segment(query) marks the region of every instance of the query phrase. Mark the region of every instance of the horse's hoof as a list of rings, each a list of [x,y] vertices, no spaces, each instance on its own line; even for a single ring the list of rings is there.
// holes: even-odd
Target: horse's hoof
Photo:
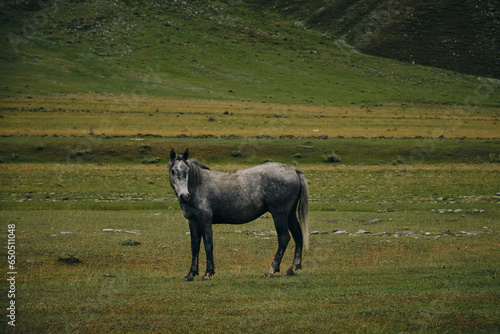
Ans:
[[[287,270],[286,275],[296,275],[298,270],[302,268],[301,267],[300,265],[296,266],[298,265],[294,265],[292,266]]]
[[[201,281],[206,281],[211,279],[211,275],[207,273],[201,277],[200,280]]]
[[[264,278],[272,278],[274,277],[274,273],[266,272],[263,277]]]
[[[194,276],[191,274],[189,274],[185,276],[182,281],[183,282],[193,281],[194,280]]]

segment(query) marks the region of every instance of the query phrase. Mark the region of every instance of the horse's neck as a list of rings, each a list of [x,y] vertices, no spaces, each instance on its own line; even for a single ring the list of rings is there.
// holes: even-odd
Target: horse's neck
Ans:
[[[202,183],[202,180],[207,172],[211,172],[209,171],[211,170],[203,168],[203,166],[198,164],[199,163],[191,162],[190,164],[191,174],[190,172],[189,182],[191,186],[192,187],[196,186]]]

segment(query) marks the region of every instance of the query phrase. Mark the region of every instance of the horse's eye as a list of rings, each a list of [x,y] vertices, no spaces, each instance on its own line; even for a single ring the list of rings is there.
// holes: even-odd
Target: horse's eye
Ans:
[[[175,175],[175,171],[173,170],[171,170],[172,175]]]

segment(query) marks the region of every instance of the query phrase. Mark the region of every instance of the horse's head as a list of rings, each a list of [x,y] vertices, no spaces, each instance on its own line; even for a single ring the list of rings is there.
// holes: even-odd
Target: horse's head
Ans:
[[[189,151],[187,148],[183,155],[177,155],[173,148],[170,153],[170,161],[166,168],[169,170],[169,175],[170,183],[176,194],[178,198],[181,203],[185,203],[189,201],[191,196],[188,189],[188,180],[189,176],[190,168],[187,161],[189,157]]]

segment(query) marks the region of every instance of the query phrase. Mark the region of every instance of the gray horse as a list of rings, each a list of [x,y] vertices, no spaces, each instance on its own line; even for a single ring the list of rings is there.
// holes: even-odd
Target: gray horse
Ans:
[[[171,185],[179,201],[184,217],[189,221],[192,256],[191,269],[182,281],[192,281],[198,273],[198,259],[201,241],[203,237],[207,261],[206,271],[200,280],[208,280],[215,274],[213,256],[213,239],[212,224],[244,224],[256,219],[269,210],[273,218],[278,238],[279,247],[269,270],[265,273],[264,278],[273,277],[275,273],[280,271],[280,264],[290,239],[290,230],[296,244],[293,265],[287,270],[286,275],[294,275],[301,266],[303,245],[307,250],[309,241],[308,222],[308,193],[307,182],[302,172],[292,167],[276,163],[266,163],[247,169],[231,173],[225,173],[214,171],[193,160],[189,160],[189,149],[179,156],[172,148],[170,155],[170,161],[167,166]],[[301,223],[296,217],[297,206]]]

